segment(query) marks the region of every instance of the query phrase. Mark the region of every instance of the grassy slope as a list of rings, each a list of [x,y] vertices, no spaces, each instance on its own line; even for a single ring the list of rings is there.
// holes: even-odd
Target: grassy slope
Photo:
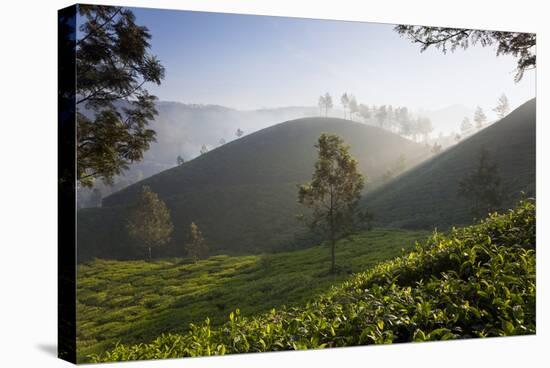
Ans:
[[[389,166],[393,165],[401,153],[406,155],[408,164],[417,163],[429,154],[427,148],[379,128],[336,118],[304,118],[275,125],[226,144],[178,167],[165,171],[116,193],[104,199],[103,208],[82,210],[78,214],[78,228],[79,260],[95,257],[103,258],[142,257],[130,248],[133,242],[128,238],[124,226],[126,217],[124,207],[135,200],[143,185],[148,185],[164,199],[171,211],[175,227],[173,242],[162,256],[178,256],[186,239],[190,221],[196,222],[216,252],[235,254],[281,250],[281,246],[292,248],[303,229],[295,219],[295,215],[303,210],[297,203],[297,184],[310,180],[317,152],[313,147],[321,133],[326,132],[338,134],[350,145],[352,154],[359,162],[359,168],[369,179],[372,185]]]
[[[519,199],[521,190],[532,196],[535,194],[535,155],[536,151],[535,138],[535,109],[536,103],[534,99],[527,102],[512,112],[507,117],[433,158],[428,160],[382,187],[368,194],[363,201],[374,214],[376,223],[394,227],[427,228],[446,228],[451,225],[467,224],[472,222],[469,210],[469,203],[457,195],[459,180],[474,169],[477,164],[477,157],[481,147],[487,148],[492,160],[497,163],[507,199],[502,208],[509,208]]]
[[[127,343],[148,341],[163,332],[183,332],[190,322],[199,322],[208,316],[214,324],[225,320],[230,311],[238,307],[247,315],[262,313],[276,306],[300,304],[334,284],[350,277],[346,272],[335,276],[326,274],[329,263],[329,253],[326,245],[285,253],[234,257],[226,256],[215,256],[191,265],[180,259],[167,259],[150,262],[138,261],[116,261],[98,260],[78,266],[78,346],[80,359],[91,353],[98,353],[118,340]],[[399,230],[376,229],[367,233],[354,235],[339,242],[337,246],[337,261],[348,273],[361,271],[383,260],[399,255],[402,249],[410,250],[416,240],[422,241],[428,233]]]
[[[424,244],[411,253],[379,265],[324,293],[307,304],[293,308],[283,308],[253,317],[242,317],[238,311],[231,313],[227,322],[220,327],[212,327],[208,319],[204,323],[194,326],[188,334],[165,334],[147,344],[119,346],[94,360],[103,361],[167,358],[234,353],[318,348],[402,342],[532,334],[536,332],[535,240],[536,228],[535,207],[533,202],[527,201],[519,205],[514,211],[501,215],[493,215],[481,224],[454,230],[448,235],[435,234]]]

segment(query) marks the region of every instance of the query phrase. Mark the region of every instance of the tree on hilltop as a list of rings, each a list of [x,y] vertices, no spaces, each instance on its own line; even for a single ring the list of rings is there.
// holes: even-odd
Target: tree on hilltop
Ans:
[[[474,114],[475,129],[480,130],[486,122],[487,118],[482,108],[478,106],[477,107]]]
[[[333,107],[333,103],[331,95],[328,92],[324,94],[326,95],[322,95],[319,97],[318,104],[320,111],[320,116],[322,113],[324,109],[325,117],[329,116],[328,115],[328,110],[332,108]]]
[[[353,115],[359,112],[359,106],[355,97],[356,96],[350,95],[348,104],[349,108],[349,112],[350,120],[354,121],[353,120]]]
[[[327,92],[324,97],[325,103],[325,117],[328,116],[328,110],[332,109],[333,107],[333,103],[332,96]]]
[[[464,117],[464,118],[461,124],[460,129],[463,136],[466,136],[471,131],[473,127],[468,117]]]
[[[349,98],[347,93],[344,93],[341,97],[341,103],[343,107],[344,113],[344,119],[346,119],[346,111],[348,107],[349,103]]]
[[[423,136],[425,142],[427,141],[430,134],[433,130],[433,126],[430,119],[425,117],[418,117],[416,125],[415,124],[417,133]]]
[[[375,114],[376,119],[381,128],[383,128],[385,123],[387,119],[387,110],[385,105],[383,105],[379,107]]]
[[[504,93],[499,97],[498,101],[498,105],[492,110],[497,113],[498,118],[501,119],[503,118],[509,113],[510,109],[509,102],[507,97]]]
[[[323,115],[323,111],[325,108],[325,96],[321,95],[320,97],[319,95],[319,99],[317,103],[317,106],[319,106],[319,116]]]
[[[359,115],[363,118],[364,122],[366,122],[370,119],[371,115],[371,111],[367,105],[362,104],[360,105],[359,106]]]

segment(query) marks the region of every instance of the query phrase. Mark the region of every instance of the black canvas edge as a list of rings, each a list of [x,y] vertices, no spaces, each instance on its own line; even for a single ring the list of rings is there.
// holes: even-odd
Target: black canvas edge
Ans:
[[[69,362],[76,364],[76,180],[76,153],[75,149],[76,129],[75,119],[76,115],[75,95],[76,85],[75,55],[76,37],[76,18],[77,6],[74,5],[58,10],[58,229],[58,357]]]

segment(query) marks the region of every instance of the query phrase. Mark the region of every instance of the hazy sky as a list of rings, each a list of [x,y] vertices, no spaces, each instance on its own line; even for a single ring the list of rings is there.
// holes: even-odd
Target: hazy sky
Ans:
[[[518,84],[514,83],[515,58],[507,56],[496,57],[494,48],[473,47],[445,55],[433,48],[420,54],[419,46],[393,32],[393,25],[368,23],[177,11],[133,8],[138,23],[148,27],[152,35],[152,49],[166,68],[166,78],[160,87],[150,86],[149,90],[161,99],[189,103],[216,104],[242,109],[283,106],[316,105],[319,94],[329,91],[339,102],[339,96],[345,91],[353,93],[360,103],[401,105],[416,109],[435,109],[457,104],[473,107],[479,104],[489,112],[502,92],[506,93],[513,108],[535,96],[535,72],[530,70]]]

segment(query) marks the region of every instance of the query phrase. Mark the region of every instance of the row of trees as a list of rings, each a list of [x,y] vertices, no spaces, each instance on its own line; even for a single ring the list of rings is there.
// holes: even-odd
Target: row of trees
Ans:
[[[363,104],[358,104],[355,95],[344,93],[340,99],[344,112],[344,118],[348,118],[353,121],[354,116],[358,116],[364,122],[380,126],[380,127],[416,141],[421,137],[423,141],[427,142],[434,129],[432,122],[429,118],[420,116],[416,118],[413,118],[407,107],[393,107],[392,105],[370,106]],[[473,124],[469,117],[464,117],[460,125],[460,129],[461,135],[457,134],[455,137],[457,141],[473,133],[482,129],[487,123],[487,117],[483,109],[477,105],[473,118]],[[493,110],[497,115],[499,120],[508,114],[510,110],[510,106],[506,95],[504,93],[499,97],[497,105]],[[328,111],[334,107],[331,95],[327,92],[319,97],[319,104],[320,114],[328,115]],[[434,146],[434,151],[440,151],[440,147]]]
[[[202,155],[208,152],[209,152],[209,150],[208,145],[205,144],[204,143],[199,151],[199,154]],[[178,155],[176,159],[176,162],[178,166],[183,164],[185,162],[184,158],[180,155]],[[238,128],[235,133],[236,137],[240,138],[244,135],[244,131],[239,128]],[[218,142],[219,146],[224,146],[227,142],[224,138],[220,138]]]
[[[346,92],[341,96],[340,100],[344,113],[344,119],[348,118],[353,121],[354,118],[358,118],[365,123],[372,124],[417,141],[420,136],[426,141],[433,130],[433,125],[429,118],[420,116],[415,119],[406,107],[393,107],[392,105],[370,106],[363,104],[359,104],[355,96]],[[319,97],[318,103],[320,115],[328,116],[328,111],[334,107],[333,98],[328,92]]]
[[[482,129],[486,125],[487,121],[487,117],[483,109],[479,106],[477,106],[473,117],[473,124],[468,117],[464,117],[462,121],[460,126],[460,130],[463,136],[471,134]],[[499,97],[497,105],[493,110],[496,113],[499,120],[505,117],[510,111],[510,105],[507,97],[504,93]]]
[[[146,26],[136,24],[133,12],[128,8],[92,5],[82,5],[78,7],[82,21],[78,31],[64,28],[59,36],[62,44],[74,47],[70,55],[76,55],[77,87],[77,110],[88,109],[91,115],[77,114],[77,181],[79,186],[91,186],[96,178],[108,181],[126,169],[131,162],[141,160],[144,152],[155,139],[155,132],[147,126],[157,113],[154,104],[156,98],[144,88],[149,84],[160,84],[165,77],[165,70],[155,55],[151,54],[151,35]],[[510,55],[517,59],[516,82],[521,81],[525,71],[536,68],[536,33],[527,33],[473,30],[452,28],[400,25],[395,27],[395,31],[421,47],[421,52],[433,46],[445,53],[449,50],[464,49],[477,44],[483,47],[496,45],[496,54]],[[347,100],[342,96],[346,111],[350,111],[350,118],[360,114],[367,115],[367,110],[356,103],[355,98],[346,94]],[[328,116],[328,110],[333,107],[332,97],[328,93],[319,98],[319,106]],[[118,102],[128,102],[124,105],[117,105]],[[76,33],[76,42],[71,41]],[[68,97],[60,95],[63,100]]]
[[[144,186],[138,200],[130,210],[129,218],[127,224],[127,229],[130,236],[138,242],[147,252],[148,259],[152,259],[152,248],[163,246],[170,242],[174,228],[169,211],[164,201],[159,198],[158,194],[152,191],[149,186]],[[189,231],[188,240],[185,244],[184,249],[187,256],[193,259],[194,262],[207,257],[208,253],[208,246],[201,232],[195,223],[191,222]]]

